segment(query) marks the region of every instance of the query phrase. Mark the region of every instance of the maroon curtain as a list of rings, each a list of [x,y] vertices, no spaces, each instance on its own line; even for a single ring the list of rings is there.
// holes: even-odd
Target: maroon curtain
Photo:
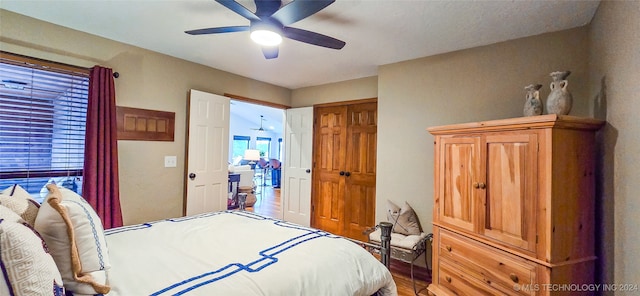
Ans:
[[[105,229],[122,226],[122,216],[119,198],[118,169],[117,136],[115,90],[112,69],[95,66],[90,71],[89,91],[87,112],[84,162],[82,195],[93,207],[101,219]]]

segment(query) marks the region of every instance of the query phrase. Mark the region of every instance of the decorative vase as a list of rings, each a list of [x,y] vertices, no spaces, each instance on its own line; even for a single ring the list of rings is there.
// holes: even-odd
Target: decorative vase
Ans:
[[[539,89],[543,86],[540,84],[531,84],[525,87],[526,92],[527,90],[523,112],[523,116],[532,116],[541,115],[543,110],[543,106],[541,101],[539,97]]]
[[[572,97],[571,93],[567,90],[568,82],[566,79],[571,73],[570,71],[557,71],[550,73],[552,80],[550,87],[551,91],[547,99],[546,105],[548,114],[566,115],[570,112],[572,105]]]

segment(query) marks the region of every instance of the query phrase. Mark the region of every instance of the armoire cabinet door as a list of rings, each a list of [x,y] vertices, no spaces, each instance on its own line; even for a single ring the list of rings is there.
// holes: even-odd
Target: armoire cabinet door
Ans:
[[[483,142],[483,170],[486,174],[486,183],[483,203],[485,207],[480,220],[483,224],[481,230],[485,236],[524,250],[535,251],[535,225],[537,193],[537,165],[538,161],[537,152],[537,133],[519,133],[485,134]]]
[[[437,184],[439,193],[436,195],[441,198],[438,202],[438,210],[437,221],[445,225],[451,226],[473,232],[477,214],[476,195],[473,185],[478,182],[480,163],[480,137],[476,136],[471,136],[467,137],[441,137],[439,141],[440,157],[436,161],[436,165],[439,183]]]

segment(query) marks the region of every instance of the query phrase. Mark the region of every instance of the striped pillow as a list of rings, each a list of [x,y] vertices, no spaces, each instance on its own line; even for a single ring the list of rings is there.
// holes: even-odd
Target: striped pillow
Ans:
[[[48,252],[47,246],[35,230],[27,223],[10,209],[1,205],[0,207],[0,295],[22,296],[41,295],[47,295],[60,296],[64,295],[63,283],[60,274],[52,257]]]
[[[74,192],[65,188],[60,188],[53,184],[46,185],[50,192],[45,203],[42,204],[35,223],[36,230],[41,233],[47,243],[64,281],[66,290],[80,294],[107,294],[110,289],[107,278],[110,267],[109,259],[103,227],[101,221],[91,206],[81,197]]]

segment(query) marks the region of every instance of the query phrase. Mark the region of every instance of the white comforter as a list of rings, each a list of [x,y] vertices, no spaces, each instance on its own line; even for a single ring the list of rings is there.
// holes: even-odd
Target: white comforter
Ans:
[[[370,254],[352,242],[325,232],[260,216],[252,213],[235,211],[231,212],[219,212],[118,228],[108,230],[106,238],[112,267],[108,274],[111,291],[107,296],[168,295],[275,295],[334,295],[338,296],[357,295],[397,295],[396,286],[389,271]]]

